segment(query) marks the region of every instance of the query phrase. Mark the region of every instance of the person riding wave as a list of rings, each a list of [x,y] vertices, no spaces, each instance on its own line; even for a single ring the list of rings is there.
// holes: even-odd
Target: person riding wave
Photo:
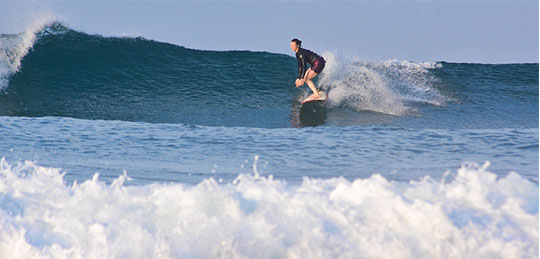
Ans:
[[[291,47],[292,51],[296,52],[296,56],[298,63],[298,76],[295,82],[296,87],[300,87],[306,84],[314,93],[304,100],[304,102],[308,101],[322,98],[315,86],[312,80],[324,69],[326,61],[322,57],[311,51],[307,49],[301,48],[301,41],[295,37],[291,42]],[[306,70],[307,64],[309,64],[310,68]]]

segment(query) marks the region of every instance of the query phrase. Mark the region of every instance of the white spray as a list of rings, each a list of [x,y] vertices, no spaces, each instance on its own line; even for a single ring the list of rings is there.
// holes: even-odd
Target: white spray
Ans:
[[[55,16],[50,13],[46,13],[31,21],[23,32],[16,34],[0,34],[0,91],[6,87],[7,87],[10,76],[19,71],[22,59],[27,55],[29,51],[33,46],[37,36],[37,33],[42,30],[47,26],[51,24],[56,20]]]
[[[420,102],[435,105],[442,105],[447,98],[441,95],[434,86],[439,81],[427,70],[443,67],[437,63],[416,63],[392,60],[381,62],[364,62],[354,58],[340,57],[333,53],[328,52],[323,55],[327,63],[319,79],[320,86],[328,92],[330,105],[341,106],[352,108],[359,111],[373,111],[398,116],[412,114],[416,111],[409,104],[413,102]]]

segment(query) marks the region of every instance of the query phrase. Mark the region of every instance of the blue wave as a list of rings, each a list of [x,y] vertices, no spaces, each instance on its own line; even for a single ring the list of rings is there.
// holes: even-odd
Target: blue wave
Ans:
[[[346,63],[330,60],[328,68],[321,74],[318,85],[329,92],[330,100],[321,113],[314,114],[315,121],[306,120],[306,109],[300,109],[299,101],[308,93],[305,89],[299,91],[291,85],[296,76],[296,61],[292,56],[262,52],[238,51],[213,51],[197,50],[141,38],[106,37],[79,32],[59,23],[54,23],[37,32],[33,47],[20,59],[20,66],[8,76],[7,85],[0,89],[0,116],[55,116],[94,119],[136,121],[156,123],[182,123],[215,126],[281,127],[328,124],[363,124],[370,115],[376,125],[396,116],[423,115],[431,109],[471,101],[496,105],[502,101],[508,102],[508,94],[516,99],[515,112],[521,112],[518,102],[538,103],[538,64],[483,65],[439,62],[431,65],[392,61],[373,63]],[[0,35],[4,43],[18,35]],[[9,53],[5,43],[3,53]],[[473,105],[466,109],[479,108]],[[331,59],[332,54],[324,54]]]

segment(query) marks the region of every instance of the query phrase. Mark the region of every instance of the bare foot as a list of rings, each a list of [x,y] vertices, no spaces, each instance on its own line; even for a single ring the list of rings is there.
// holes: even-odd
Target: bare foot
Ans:
[[[310,101],[317,99],[317,98],[312,95],[311,95],[305,99],[301,102],[302,104],[307,102]]]

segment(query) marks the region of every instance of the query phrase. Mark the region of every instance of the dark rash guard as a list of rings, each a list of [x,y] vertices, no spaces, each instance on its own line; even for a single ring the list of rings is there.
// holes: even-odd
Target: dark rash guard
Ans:
[[[296,56],[298,63],[298,79],[300,79],[304,78],[306,70],[306,63],[311,65],[312,67],[316,60],[317,60],[321,57],[320,56],[309,50],[301,48],[300,47],[297,53],[296,52]]]

